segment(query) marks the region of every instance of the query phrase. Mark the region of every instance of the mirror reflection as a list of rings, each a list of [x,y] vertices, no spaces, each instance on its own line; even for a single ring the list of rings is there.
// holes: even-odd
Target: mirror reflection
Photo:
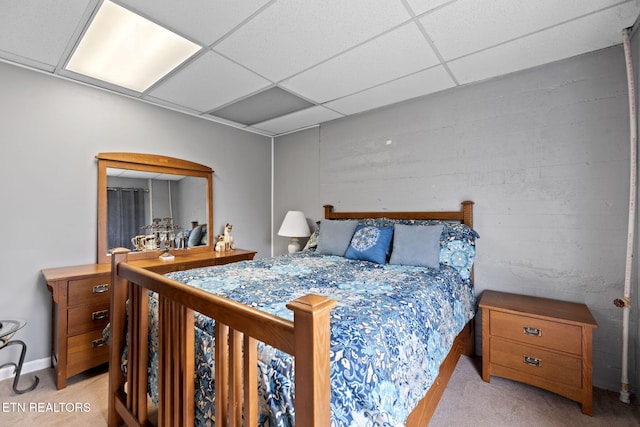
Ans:
[[[149,251],[183,249],[208,245],[207,220],[207,183],[206,178],[126,169],[107,168],[107,237],[107,248],[125,247],[135,251]]]
[[[118,152],[96,154],[98,162],[98,184],[97,259],[100,264],[111,262],[110,249],[117,247],[125,247],[131,249],[130,259],[144,259],[162,256],[167,260],[172,255],[193,255],[213,251],[213,245],[207,229],[213,223],[212,176],[214,172],[210,167],[183,159],[153,154]]]

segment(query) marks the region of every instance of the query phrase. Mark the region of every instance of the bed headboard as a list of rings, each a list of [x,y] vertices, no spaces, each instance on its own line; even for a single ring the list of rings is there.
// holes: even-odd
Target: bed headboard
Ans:
[[[454,211],[416,212],[391,212],[387,211],[367,212],[333,212],[334,205],[324,205],[325,214],[325,219],[351,219],[374,218],[407,219],[430,220],[458,221],[473,228],[473,201],[462,201],[462,210]]]

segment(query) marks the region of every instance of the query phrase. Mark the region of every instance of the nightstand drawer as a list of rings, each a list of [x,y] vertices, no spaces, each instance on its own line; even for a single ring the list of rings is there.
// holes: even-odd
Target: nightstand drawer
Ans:
[[[102,336],[102,330],[99,330],[75,336],[69,337],[67,341],[68,352],[67,375],[71,376],[103,363],[108,362],[109,356],[108,352],[109,348]]]
[[[592,415],[592,330],[598,326],[587,306],[583,304],[537,297],[488,290],[484,290],[478,305],[482,311],[482,340],[483,346],[482,377],[485,382],[489,382],[492,375],[519,381],[551,391],[580,403],[584,414]]]
[[[109,302],[96,304],[74,308],[70,308],[68,311],[68,335],[75,335],[94,330],[98,330],[102,331],[109,321]]]
[[[546,379],[555,382],[578,388],[582,387],[582,360],[565,354],[556,353],[542,349],[496,338],[492,339],[491,354],[491,363],[509,368]]]
[[[582,328],[574,325],[556,322],[548,321],[531,317],[506,313],[495,311],[491,311],[490,316],[490,321],[491,335],[515,340],[529,345],[545,347],[551,349],[563,351],[578,355],[582,354]]]
[[[104,276],[96,277],[85,279],[73,280],[69,280],[68,285],[68,306],[102,303],[109,303],[110,299],[110,295],[109,291],[110,285],[110,276]]]

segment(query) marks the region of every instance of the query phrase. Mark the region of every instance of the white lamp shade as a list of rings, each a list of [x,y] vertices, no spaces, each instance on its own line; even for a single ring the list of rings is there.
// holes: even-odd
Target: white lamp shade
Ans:
[[[300,211],[288,211],[277,234],[281,236],[292,237],[307,237],[311,235],[304,213]]]

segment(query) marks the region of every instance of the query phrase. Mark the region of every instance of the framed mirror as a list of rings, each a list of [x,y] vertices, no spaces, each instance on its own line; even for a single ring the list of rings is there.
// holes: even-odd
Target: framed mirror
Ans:
[[[212,169],[206,166],[177,158],[147,154],[117,152],[113,153],[101,153],[96,156],[98,163],[98,220],[97,263],[110,263],[110,250],[116,247],[125,247],[131,250],[130,258],[152,258],[168,252],[175,256],[212,251],[215,244],[213,237]]]

